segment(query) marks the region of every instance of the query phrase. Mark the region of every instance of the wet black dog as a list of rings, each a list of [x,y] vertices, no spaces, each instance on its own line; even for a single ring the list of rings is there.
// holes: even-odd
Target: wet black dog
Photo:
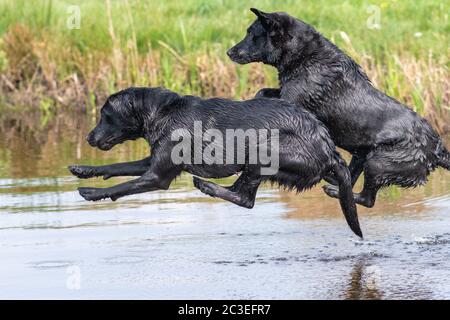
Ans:
[[[216,98],[205,100],[191,96],[182,96],[161,88],[131,88],[110,96],[101,110],[101,120],[87,137],[89,144],[102,150],[108,150],[118,143],[139,138],[145,138],[151,147],[152,155],[144,160],[95,167],[74,165],[69,167],[70,172],[80,178],[123,176],[142,176],[136,179],[108,188],[79,188],[80,194],[87,200],[95,201],[107,198],[114,200],[127,195],[162,189],[168,189],[172,181],[183,171],[202,177],[211,178],[227,177],[240,172],[240,176],[232,186],[224,187],[194,177],[194,185],[206,194],[224,199],[247,208],[253,207],[257,190],[261,182],[268,181],[299,191],[310,188],[316,184],[327,174],[332,174],[338,182],[340,189],[340,203],[349,226],[357,235],[362,236],[357,216],[356,206],[352,195],[350,174],[344,162],[338,154],[326,128],[311,114],[283,100],[261,98],[240,102]],[[187,157],[182,162],[174,161],[173,151],[180,142],[179,136],[174,142],[173,133],[183,131],[182,137],[198,138],[199,134],[195,132],[195,123],[202,123],[200,135],[213,128],[219,134],[228,135],[227,130],[278,130],[277,146],[278,164],[277,169],[269,175],[262,174],[262,169],[268,163],[263,163],[261,159],[251,162],[250,138],[243,148],[233,144],[233,155],[244,153],[243,161],[208,162],[206,157],[196,163],[195,157],[200,152],[194,148],[184,149],[180,154]],[[207,141],[201,140],[200,154],[209,145]],[[254,144],[261,148],[263,141],[259,138]],[[270,144],[277,142],[271,135]],[[223,160],[224,154],[218,160]]]
[[[373,87],[369,79],[359,65],[309,25],[284,13],[265,13],[255,9],[250,9],[258,17],[248,29],[246,37],[227,52],[230,58],[238,63],[262,62],[276,67],[279,73],[280,89],[265,88],[258,92],[256,96],[273,97],[280,97],[312,112],[327,126],[335,143],[353,155],[349,168],[352,176],[353,185],[363,171],[365,179],[362,192],[354,195],[356,202],[367,207],[373,207],[379,189],[384,186],[397,185],[404,187],[414,187],[426,183],[428,174],[440,165],[450,171],[450,154],[443,145],[440,138],[427,121],[407,107]],[[325,186],[327,194],[334,197],[338,196],[337,187]],[[334,179],[327,179],[330,183],[335,184]]]

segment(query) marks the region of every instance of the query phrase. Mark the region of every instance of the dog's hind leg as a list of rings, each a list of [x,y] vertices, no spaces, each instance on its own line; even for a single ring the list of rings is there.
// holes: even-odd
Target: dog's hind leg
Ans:
[[[363,189],[360,193],[355,195],[355,202],[369,208],[374,206],[377,193],[379,189],[386,186],[395,185],[406,188],[419,186],[426,183],[429,172],[426,161],[425,163],[413,157],[415,152],[414,146],[407,146],[403,148],[397,147],[392,151],[389,147],[387,150],[382,148],[375,150],[368,159],[364,167],[364,185]]]
[[[365,176],[364,186],[362,191],[359,193],[354,194],[355,201],[356,203],[366,207],[371,208],[374,206],[376,199],[377,193],[379,190],[381,186],[377,184],[373,181],[371,177],[369,177]]]
[[[376,199],[377,193],[381,187],[393,184],[399,184],[400,180],[406,182],[413,177],[418,175],[421,176],[419,167],[408,164],[408,165],[397,162],[391,159],[389,155],[382,150],[375,150],[366,161],[364,165],[364,181],[363,190],[359,193],[354,193],[354,198],[356,203],[369,208],[374,206]],[[324,186],[324,190],[329,196],[337,198],[338,196],[338,189],[331,186]]]
[[[98,166],[72,165],[68,167],[68,168],[71,173],[79,178],[84,179],[95,177],[102,176],[105,180],[115,176],[141,176],[148,170],[150,165],[151,157],[147,157],[147,158],[137,161],[120,163],[108,165]]]
[[[257,191],[258,188],[261,182],[261,177],[244,171],[231,187],[224,187],[208,181],[203,180],[197,177],[193,177],[194,186],[202,192],[211,196],[223,199],[246,208],[253,208]]]
[[[356,203],[364,206],[369,208],[373,207],[375,202],[377,193],[381,186],[374,182],[373,177],[365,173],[364,184],[363,190],[359,193],[353,193],[354,198]],[[325,185],[323,188],[326,194],[331,197],[335,198],[339,198],[339,188],[335,186],[329,185]]]

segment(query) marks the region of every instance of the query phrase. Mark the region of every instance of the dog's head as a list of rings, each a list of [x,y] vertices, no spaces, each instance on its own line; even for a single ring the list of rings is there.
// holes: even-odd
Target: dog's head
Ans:
[[[135,98],[133,89],[126,89],[110,96],[106,101],[101,110],[99,123],[96,126],[88,135],[86,139],[90,145],[106,151],[118,144],[128,140],[134,140],[143,136],[143,125],[139,118],[135,105]]]
[[[244,39],[227,51],[228,56],[235,62],[241,64],[245,64],[253,62],[261,62],[271,65],[278,65],[285,54],[300,53],[304,47],[315,38],[316,32],[311,26],[282,12],[266,13],[254,8],[249,9],[257,16],[257,20],[254,21],[247,30],[247,33]]]
[[[163,108],[171,106],[181,97],[179,95],[166,89],[157,87],[159,88],[129,88],[114,94],[109,97],[101,110],[101,115],[100,120],[97,125],[88,135],[86,139],[90,145],[106,151],[119,144],[129,140],[135,140],[139,138],[144,137],[155,130],[155,122],[160,115],[159,112]]]

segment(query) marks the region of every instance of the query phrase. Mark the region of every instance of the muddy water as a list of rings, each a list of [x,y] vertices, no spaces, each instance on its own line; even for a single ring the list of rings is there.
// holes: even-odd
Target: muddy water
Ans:
[[[0,298],[258,298],[395,299],[450,298],[450,173],[443,170],[436,170],[427,186],[413,190],[386,189],[382,192],[374,209],[359,209],[365,240],[359,240],[352,235],[345,223],[336,201],[325,196],[319,187],[302,194],[283,192],[265,185],[259,192],[256,207],[252,210],[243,209],[226,202],[209,198],[193,188],[190,175],[184,175],[174,183],[169,191],[148,193],[121,199],[114,203],[109,201],[94,203],[85,202],[75,190],[79,186],[107,186],[124,180],[116,178],[106,182],[99,179],[81,181],[69,175],[65,168],[70,163],[101,164],[138,159],[149,153],[145,144],[138,142],[124,144],[107,153],[90,149],[82,139],[91,125],[75,117],[59,117],[45,120],[25,117],[19,120],[3,122],[0,146]],[[231,183],[234,179],[225,179],[222,183]]]

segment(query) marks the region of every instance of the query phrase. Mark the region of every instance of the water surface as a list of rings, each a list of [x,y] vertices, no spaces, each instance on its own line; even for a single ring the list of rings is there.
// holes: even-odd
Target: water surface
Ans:
[[[30,117],[2,122],[3,139],[0,144],[0,298],[60,298],[215,299],[225,298],[292,299],[411,299],[450,298],[450,173],[440,169],[433,173],[426,187],[409,190],[390,188],[381,192],[376,206],[370,210],[359,207],[360,219],[365,238],[361,241],[353,235],[345,223],[336,200],[328,198],[319,186],[303,194],[281,191],[268,185],[260,189],[254,209],[248,210],[207,196],[193,188],[191,175],[185,174],[174,183],[169,191],[154,192],[132,196],[117,201],[85,202],[76,191],[77,186],[108,186],[127,179],[115,178],[105,182],[100,179],[80,180],[69,175],[65,167],[71,163],[100,164],[140,159],[148,154],[148,147],[142,142],[127,143],[107,152],[92,150],[83,140],[90,127],[89,123],[77,117],[58,117],[44,121]],[[235,178],[221,180],[222,184],[230,184]]]

